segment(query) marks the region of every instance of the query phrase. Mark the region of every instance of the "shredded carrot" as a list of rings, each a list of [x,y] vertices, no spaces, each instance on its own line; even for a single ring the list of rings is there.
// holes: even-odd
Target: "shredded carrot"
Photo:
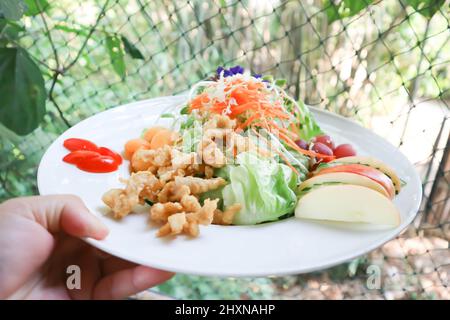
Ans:
[[[336,157],[318,153],[300,148],[294,141],[299,138],[298,129],[292,120],[296,119],[300,126],[300,121],[301,117],[298,111],[294,107],[289,112],[283,105],[282,99],[273,99],[270,95],[270,91],[266,90],[266,86],[261,82],[236,78],[226,82],[224,87],[225,99],[220,99],[212,98],[205,92],[198,95],[189,102],[189,110],[202,109],[213,113],[226,114],[237,122],[236,131],[240,132],[248,128],[254,129],[256,127],[263,128],[277,136],[289,146],[300,153],[313,157],[321,158],[330,160]],[[287,159],[284,159],[288,163]]]

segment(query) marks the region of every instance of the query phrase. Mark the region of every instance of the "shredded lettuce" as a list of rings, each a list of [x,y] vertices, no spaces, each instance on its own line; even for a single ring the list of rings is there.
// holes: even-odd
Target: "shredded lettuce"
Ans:
[[[202,127],[200,123],[195,120],[189,121],[194,118],[188,118],[188,120],[183,124],[189,124],[184,126],[182,133],[182,151],[186,153],[192,152],[196,151],[198,143],[199,143],[202,137]]]
[[[296,160],[291,162],[291,165],[297,170],[299,174],[297,177],[297,184],[299,184],[305,180],[309,172],[308,170],[309,166],[309,158],[306,156],[296,151],[289,148],[285,151],[290,155],[288,159],[291,159],[291,157]]]
[[[218,175],[225,178],[230,182],[222,190],[223,203],[225,208],[236,203],[241,204],[242,208],[235,216],[233,223],[239,225],[251,225],[264,222],[277,220],[282,216],[293,212],[297,201],[295,190],[297,182],[296,174],[286,165],[279,163],[272,159],[262,158],[253,153],[245,152],[237,156],[237,165],[228,165],[224,168],[218,171]]]
[[[298,108],[300,115],[300,127],[299,132],[300,138],[306,141],[310,141],[314,137],[323,134],[323,133],[310,111],[307,105],[304,104],[300,99],[298,102]]]

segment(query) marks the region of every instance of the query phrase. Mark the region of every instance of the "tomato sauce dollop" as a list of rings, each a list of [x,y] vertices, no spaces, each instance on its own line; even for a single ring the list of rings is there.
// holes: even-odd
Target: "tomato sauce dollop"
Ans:
[[[94,143],[86,139],[70,138],[64,141],[63,145],[71,152],[65,156],[62,160],[67,163],[76,165],[78,169],[88,172],[95,173],[106,173],[116,171],[122,163],[122,157],[117,152],[105,147],[99,147]]]

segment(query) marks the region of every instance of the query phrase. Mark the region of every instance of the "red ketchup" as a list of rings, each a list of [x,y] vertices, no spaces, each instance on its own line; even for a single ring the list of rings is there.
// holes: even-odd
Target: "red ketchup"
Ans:
[[[116,152],[105,147],[99,147],[94,143],[86,139],[70,138],[65,140],[63,145],[71,152],[64,157],[63,161],[70,164],[76,165],[78,169],[93,173],[106,173],[116,171],[122,162],[122,157]]]

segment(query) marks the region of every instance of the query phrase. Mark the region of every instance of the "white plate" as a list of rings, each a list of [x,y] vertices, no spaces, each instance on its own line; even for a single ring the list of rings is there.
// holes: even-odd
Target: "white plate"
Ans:
[[[421,182],[413,166],[400,151],[380,137],[355,123],[328,112],[313,110],[314,115],[323,129],[339,143],[350,142],[356,147],[359,155],[370,155],[380,159],[392,166],[407,184],[394,201],[401,213],[402,223],[398,228],[387,230],[370,230],[338,224],[301,220],[295,218],[254,226],[215,226],[201,227],[201,235],[193,240],[183,236],[170,240],[155,237],[156,227],[150,227],[145,213],[131,215],[118,222],[104,215],[105,207],[101,200],[102,194],[111,188],[120,187],[119,177],[128,177],[128,162],[124,163],[117,172],[105,174],[92,174],[83,172],[61,160],[67,152],[62,142],[69,137],[85,138],[120,152],[127,140],[139,136],[143,129],[152,125],[159,114],[169,107],[184,101],[184,96],[174,96],[136,102],[111,109],[84,120],[61,135],[49,148],[41,160],[38,172],[38,185],[41,195],[71,193],[81,197],[89,209],[110,228],[110,235],[103,241],[87,240],[92,245],[121,258],[145,265],[181,273],[214,276],[260,276],[293,274],[313,271],[335,265],[369,252],[399,234],[415,218],[421,199]]]

